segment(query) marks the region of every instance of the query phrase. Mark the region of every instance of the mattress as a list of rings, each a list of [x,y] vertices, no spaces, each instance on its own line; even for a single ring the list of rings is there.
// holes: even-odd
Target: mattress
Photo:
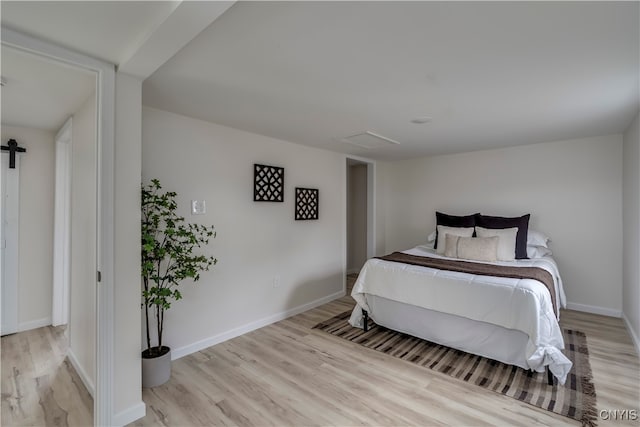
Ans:
[[[449,346],[483,356],[483,345],[471,344],[465,345],[465,336],[454,336],[454,331],[422,333],[423,329],[409,331],[408,328],[418,328],[415,322],[428,322],[418,319],[424,312],[396,322],[393,314],[380,315],[369,304],[375,302],[375,297],[471,321],[465,328],[473,327],[477,335],[485,324],[521,333],[518,346],[519,356],[515,358],[507,354],[509,350],[502,351],[491,358],[540,372],[547,366],[562,384],[572,364],[562,353],[564,342],[558,322],[559,311],[554,310],[549,291],[542,283],[531,279],[516,279],[474,275],[374,259],[369,259],[362,269],[351,294],[357,303],[350,320],[352,326],[362,327],[362,309],[367,310],[379,324],[433,341],[435,335],[439,340],[450,334],[449,340],[457,342]],[[552,274],[560,306],[565,307],[566,300],[557,267],[552,258],[521,260],[496,263],[503,265],[530,266],[543,268]],[[442,257],[429,248],[420,246],[403,252],[417,256]],[[482,333],[483,340],[489,340],[487,333]],[[527,363],[515,362],[519,358],[523,358]],[[404,313],[400,313],[398,319],[404,318]],[[527,337],[526,342],[522,343],[522,336]]]

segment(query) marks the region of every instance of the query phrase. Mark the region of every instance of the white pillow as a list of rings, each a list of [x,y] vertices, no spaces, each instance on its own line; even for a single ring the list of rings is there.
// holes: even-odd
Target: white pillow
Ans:
[[[528,258],[532,259],[535,258],[541,258],[545,256],[549,256],[552,255],[552,251],[548,248],[543,246],[529,245],[527,247],[527,254]]]
[[[448,257],[482,261],[495,262],[497,259],[498,246],[500,238],[497,236],[482,238],[464,237],[448,234],[446,234],[445,247],[445,251],[444,255]]]
[[[490,229],[476,226],[475,229],[478,237],[491,237],[495,236],[499,237],[498,249],[497,254],[497,259],[501,261],[511,261],[515,259],[516,242],[516,238],[518,230],[518,227],[502,229]]]
[[[436,230],[435,232],[434,230],[427,238],[427,242],[430,243],[431,243],[435,242],[437,234]]]
[[[441,255],[444,254],[446,243],[446,234],[450,234],[463,237],[471,237],[474,231],[474,227],[450,227],[441,225],[437,225],[438,236],[437,247],[437,253]]]
[[[547,236],[540,232],[535,230],[529,229],[528,231],[527,244],[529,246],[538,246],[546,248],[548,247],[548,243],[552,240]]]

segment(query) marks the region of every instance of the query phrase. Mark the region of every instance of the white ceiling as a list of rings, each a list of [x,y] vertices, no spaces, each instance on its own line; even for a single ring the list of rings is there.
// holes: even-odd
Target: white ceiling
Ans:
[[[15,30],[100,59],[116,64],[131,56],[137,46],[143,43],[156,26],[170,14],[180,2],[57,2],[1,1],[1,27]],[[95,74],[18,51],[3,45],[1,74],[8,82],[2,89],[2,124],[29,127],[54,131],[60,128],[64,121],[78,109],[95,90]]]
[[[143,98],[146,105],[302,144],[382,159],[395,159],[623,132],[637,111],[639,102],[639,2],[238,2],[225,12],[231,2],[1,2],[2,26],[29,34],[119,65],[121,70],[144,78],[157,69],[144,83]],[[340,142],[342,138],[370,131],[401,143],[369,150]],[[409,121],[422,115],[433,118],[428,124],[414,124]]]
[[[95,90],[96,80],[96,75],[90,72],[74,68],[27,53],[3,46],[1,52],[1,74],[6,80],[6,85],[0,89],[2,120],[2,125],[20,126],[53,131],[57,131],[71,115],[77,111]]]
[[[229,1],[211,2],[150,1],[128,2],[49,2],[1,1],[1,11],[2,31],[11,30],[26,34],[116,65],[119,70],[144,79],[149,75],[233,4]],[[62,65],[58,63],[19,53],[2,45],[2,76],[7,79],[7,85],[2,88],[2,123],[51,130],[57,130],[69,115],[73,114],[95,89],[95,75]]]
[[[3,0],[0,5],[2,26],[39,38],[47,40],[59,45],[114,64],[119,64],[130,55],[153,31],[157,25],[168,17],[180,3],[180,1],[75,1],[68,2],[46,1],[7,1]]]
[[[381,159],[395,159],[623,132],[639,108],[639,2],[317,2],[238,2],[148,78],[143,85],[143,98],[146,105],[293,142]],[[345,144],[337,140],[369,130],[401,143],[369,150]],[[419,116],[431,116],[432,122],[422,125],[409,122]]]

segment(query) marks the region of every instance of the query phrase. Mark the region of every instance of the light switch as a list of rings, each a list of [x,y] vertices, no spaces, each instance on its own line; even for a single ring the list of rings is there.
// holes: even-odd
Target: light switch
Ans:
[[[201,215],[206,213],[206,205],[205,200],[192,200],[191,204],[192,210],[191,208],[192,215]]]

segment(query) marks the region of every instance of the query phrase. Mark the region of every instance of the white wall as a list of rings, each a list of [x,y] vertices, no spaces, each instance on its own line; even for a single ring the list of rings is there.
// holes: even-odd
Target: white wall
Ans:
[[[364,264],[367,259],[367,165],[363,164],[347,165],[347,272],[358,272]]]
[[[116,416],[116,424],[126,424],[144,415],[145,408],[142,402],[141,383],[140,303],[141,299],[140,278],[140,194],[141,172],[141,122],[142,118],[141,91],[141,80],[119,73],[116,75],[115,158],[116,169],[114,186],[115,190],[115,234],[114,238],[115,256],[115,303],[114,396],[114,409]]]
[[[69,343],[69,357],[90,390],[95,385],[96,311],[96,151],[96,98],[94,93],[73,116],[72,139],[71,218],[71,265]]]
[[[55,152],[55,133],[48,131],[29,128],[8,126],[2,125],[1,133],[2,145],[12,138],[17,140],[19,145],[27,149],[26,153],[20,155],[20,175],[19,179],[20,193],[18,295],[18,330],[27,330],[51,324],[53,268],[53,228]],[[8,155],[2,155],[3,161],[8,161]]]
[[[619,315],[622,307],[622,135],[607,136],[425,158],[386,164],[383,169],[387,175],[385,220],[386,251],[405,249],[425,242],[428,234],[435,229],[435,210],[456,214],[469,214],[479,211],[489,215],[512,216],[531,213],[530,227],[544,232],[552,237],[551,247],[562,274],[568,299],[575,308],[595,310],[604,314]]]
[[[623,313],[628,326],[633,336],[637,350],[640,354],[640,224],[640,137],[639,128],[640,116],[639,114],[624,135],[623,196],[623,225],[624,235],[623,254]]]
[[[299,307],[344,294],[344,231],[346,226],[345,209],[345,155],[301,146],[166,112],[143,108],[142,176],[144,182],[158,177],[166,190],[178,191],[179,212],[192,222],[215,225],[218,235],[207,251],[220,260],[212,271],[203,274],[198,284],[185,283],[181,290],[184,298],[174,303],[165,316],[165,342],[179,355],[184,354],[292,312]],[[253,202],[253,163],[285,167],[285,203]],[[296,186],[320,189],[319,221],[294,221],[294,190]],[[207,214],[199,216],[190,215],[190,200],[206,200]],[[278,276],[280,285],[274,288],[274,279]]]

